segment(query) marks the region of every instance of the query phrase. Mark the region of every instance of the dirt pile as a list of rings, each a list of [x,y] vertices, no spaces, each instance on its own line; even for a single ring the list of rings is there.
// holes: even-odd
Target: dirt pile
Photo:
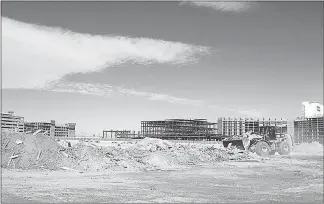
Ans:
[[[209,162],[209,163],[223,161],[228,159],[228,154],[223,150],[218,149],[213,147],[198,147],[194,145],[186,144],[188,145],[178,144],[173,144],[159,139],[155,139],[145,138],[140,142],[134,145],[134,148],[130,147],[130,149],[138,154],[146,154],[145,150],[149,150],[148,156],[143,157],[142,161],[152,168],[161,169],[179,168],[183,166],[192,165],[198,165]],[[145,145],[146,143],[150,144],[145,149]],[[144,149],[144,152],[140,152]]]
[[[237,152],[229,151],[211,146],[195,146],[197,145],[171,143],[164,140],[158,139],[146,138],[126,148],[119,146],[104,147],[96,145],[96,143],[92,143],[80,142],[70,147],[61,145],[48,137],[41,134],[36,135],[12,133],[2,133],[2,162],[1,166],[5,168],[35,169],[42,168],[55,170],[62,169],[74,169],[80,171],[92,171],[119,170],[133,171],[137,170],[141,171],[146,170],[171,169],[184,167],[190,165],[197,165],[222,161],[232,159],[239,160],[248,156]]]
[[[28,134],[21,134],[9,132],[2,132],[1,139],[2,144],[1,146],[2,160],[1,167],[10,168],[32,169],[37,168],[42,168],[51,169],[55,170],[60,168],[59,166],[71,163],[71,159],[67,158],[60,152],[65,149],[59,145],[48,137],[41,134],[34,135]]]
[[[180,168],[189,165],[196,165],[208,162],[217,162],[229,159],[228,158],[228,154],[223,150],[212,147],[202,147],[198,148],[192,145],[175,144],[159,139],[146,138],[132,145],[127,148],[123,148],[119,146],[115,147],[104,147],[98,146],[94,143],[87,143],[81,142],[75,145],[71,148],[66,148],[65,152],[69,154],[73,154],[77,157],[74,161],[78,163],[78,169],[86,171],[124,170],[128,171],[142,170],[162,170]]]
[[[144,138],[144,139],[138,142],[134,148],[136,149],[153,152],[161,150],[165,150],[170,149],[175,145],[165,140],[149,138]]]

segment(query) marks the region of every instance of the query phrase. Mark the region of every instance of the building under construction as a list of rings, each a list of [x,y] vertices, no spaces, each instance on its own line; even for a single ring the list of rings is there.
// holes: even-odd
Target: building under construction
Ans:
[[[138,130],[137,134],[135,131],[127,130],[103,130],[102,138],[105,139],[110,139],[127,138],[140,138],[141,136],[140,132]]]
[[[200,140],[207,139],[221,139],[221,136],[217,132],[217,123],[213,123],[209,122],[205,119],[166,119],[168,120],[156,121],[141,121],[141,133],[143,137],[148,137],[166,139],[181,139],[179,140],[192,139]]]
[[[25,131],[26,133],[30,133],[38,131],[43,134],[52,138],[59,137],[57,138],[64,137],[75,137],[75,128],[76,124],[75,123],[59,124],[55,124],[55,122],[56,121],[52,120],[49,122],[25,122]]]
[[[226,136],[241,136],[245,133],[249,131],[260,134],[263,134],[262,130],[266,129],[261,127],[276,127],[277,133],[283,133],[281,134],[287,133],[288,129],[288,121],[281,118],[280,120],[274,119],[265,119],[241,118],[218,118],[218,134],[220,134]]]
[[[294,122],[294,140],[296,144],[305,143],[318,142],[323,145],[324,129],[324,121],[323,117],[318,117],[306,118],[302,117],[304,118],[297,118]]]

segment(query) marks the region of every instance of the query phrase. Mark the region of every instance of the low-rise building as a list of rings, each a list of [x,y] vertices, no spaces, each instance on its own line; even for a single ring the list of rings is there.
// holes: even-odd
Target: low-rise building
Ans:
[[[15,132],[28,133],[33,133],[37,131],[54,139],[54,137],[75,137],[75,129],[76,123],[57,124],[56,125],[54,119],[49,122],[26,122],[24,121],[24,117],[14,115],[14,112],[10,111],[7,113],[1,113],[1,129],[4,130],[10,130]]]
[[[35,132],[39,130],[41,130],[41,134],[42,133],[52,138],[59,137],[75,137],[75,128],[76,124],[75,123],[59,124],[55,124],[55,120],[51,120],[51,122],[26,122],[25,125],[26,132]]]
[[[75,137],[75,128],[76,124],[74,123],[68,123],[64,124],[59,124],[55,125],[55,132],[54,136],[57,137]]]
[[[7,113],[1,113],[1,129],[4,130],[9,130],[17,132],[24,132],[24,117],[19,116],[15,116],[14,113],[15,112],[10,111]]]
[[[31,133],[35,132],[39,130],[41,130],[41,134],[42,133],[45,135],[50,136],[51,124],[52,123],[44,122],[25,122],[25,132],[27,133]]]

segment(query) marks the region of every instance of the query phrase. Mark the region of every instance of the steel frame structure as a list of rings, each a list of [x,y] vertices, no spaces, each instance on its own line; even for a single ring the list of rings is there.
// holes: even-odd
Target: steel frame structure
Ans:
[[[216,131],[217,130],[216,125],[218,123],[212,123],[207,121],[207,119],[166,119],[168,120],[154,121],[141,121],[141,133],[143,137],[148,137],[166,139],[196,139],[200,140],[205,139],[220,139],[220,135],[217,134]]]
[[[141,137],[140,132],[136,133],[134,132],[136,131],[126,130],[103,130],[103,133],[102,138],[106,139],[110,139],[125,138],[137,138]]]

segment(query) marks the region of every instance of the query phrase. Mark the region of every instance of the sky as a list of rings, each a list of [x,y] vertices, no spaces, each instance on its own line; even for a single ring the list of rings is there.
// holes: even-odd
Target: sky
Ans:
[[[306,101],[315,101],[323,103],[323,2],[2,2],[2,112],[14,111],[16,115],[24,116],[26,121],[49,121],[53,119],[58,123],[76,123],[76,132],[88,134],[99,134],[105,129],[121,129],[140,130],[140,122],[144,120],[163,120],[169,118],[206,118],[212,122],[216,122],[218,117],[282,118],[291,120],[301,115],[301,102]]]

